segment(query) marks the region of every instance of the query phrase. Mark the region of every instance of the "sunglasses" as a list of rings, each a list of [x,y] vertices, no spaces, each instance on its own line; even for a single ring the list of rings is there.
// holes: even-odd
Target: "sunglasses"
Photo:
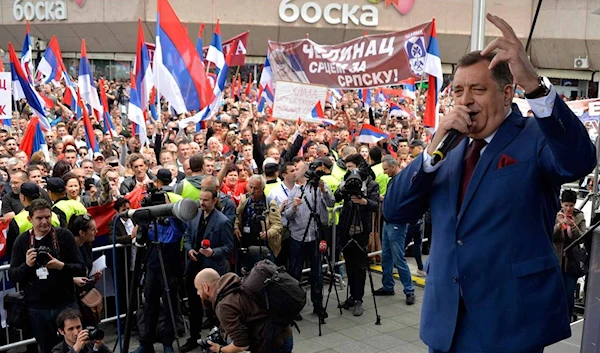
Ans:
[[[118,167],[119,165],[119,163],[117,162],[111,162],[110,161],[109,166],[114,167]]]

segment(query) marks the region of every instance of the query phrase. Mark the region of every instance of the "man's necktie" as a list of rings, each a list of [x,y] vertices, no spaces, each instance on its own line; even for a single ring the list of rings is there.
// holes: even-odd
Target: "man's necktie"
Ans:
[[[459,210],[466,194],[466,191],[476,166],[481,154],[481,150],[486,146],[487,142],[484,140],[473,140],[468,156],[464,162],[461,181],[460,189]]]

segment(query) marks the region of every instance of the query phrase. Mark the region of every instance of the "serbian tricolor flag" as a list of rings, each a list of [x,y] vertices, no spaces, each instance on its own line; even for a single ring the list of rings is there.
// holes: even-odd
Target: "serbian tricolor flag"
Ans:
[[[105,84],[105,80],[101,79],[99,83],[100,89],[100,95],[102,104],[104,111],[102,115],[103,119],[103,133],[109,133],[112,138],[113,136],[113,132],[115,128],[110,115],[109,110],[106,93],[104,89]]]
[[[45,102],[29,82],[21,64],[18,59],[11,43],[9,42],[8,46],[9,50],[12,84],[12,94],[15,101],[25,98],[32,110],[40,117],[39,124],[44,131],[51,129],[49,122],[46,118],[46,114],[44,108]]]
[[[81,48],[81,55],[79,67],[79,76],[78,81],[79,95],[83,101],[91,106],[91,108],[103,114],[103,108],[100,102],[97,89],[95,85],[93,74],[88,60],[85,39],[82,39]]]
[[[201,60],[202,61],[204,61],[205,60],[203,52],[203,42],[202,37],[205,26],[205,25],[203,22],[200,26],[197,38],[196,46],[196,50],[198,53]]]
[[[24,134],[20,145],[18,150],[24,151],[29,156],[36,152],[42,151],[47,159],[49,156],[48,149],[46,144],[44,135],[41,128],[39,117],[34,116],[31,120]]]
[[[178,114],[193,111],[200,111],[214,101],[214,95],[206,74],[206,69],[199,55],[174,11],[167,0],[158,0],[157,10],[156,44],[153,67],[155,76],[154,83],[158,88],[160,95],[164,96]]]
[[[23,69],[25,73],[29,83],[33,84],[33,78],[32,80],[34,69],[33,65],[32,52],[32,46],[31,41],[29,21],[27,19],[26,24],[26,32],[23,44],[20,62]]]
[[[45,84],[51,81],[60,82],[61,79],[65,70],[60,47],[56,36],[53,35],[38,65],[38,75],[41,75],[41,83]]]
[[[386,139],[391,139],[390,135],[375,127],[371,125],[367,124],[363,124],[359,135],[357,139],[357,143],[366,143],[364,144],[376,143],[381,140]]]
[[[147,109],[152,87],[153,87],[152,74],[148,50],[144,37],[141,20],[138,20],[138,37],[134,73],[136,81],[136,85],[140,98],[141,107],[144,112]]]
[[[429,75],[428,90],[428,94],[424,116],[423,125],[427,127],[432,127],[436,129],[439,121],[439,115],[438,94],[442,87],[443,79],[442,67],[438,44],[435,18],[432,22],[431,35],[429,41],[424,71]]]
[[[81,108],[83,123],[83,127],[86,138],[86,143],[90,157],[92,156],[94,152],[99,152],[99,146],[95,136],[92,124],[88,113],[88,109],[81,98],[79,90],[78,91],[78,103],[80,110]]]
[[[145,119],[144,112],[142,108],[140,93],[136,85],[136,79],[132,72],[131,74],[131,81],[130,96],[128,108],[128,118],[131,122],[136,124],[137,126],[136,132],[139,132],[139,136],[141,145],[145,146],[147,142],[147,136]]]
[[[335,121],[329,119],[325,119],[325,117],[321,102],[319,101],[318,101],[315,106],[309,114],[302,121],[309,123],[323,124],[328,125],[335,124]]]
[[[114,207],[114,202],[106,205],[89,207],[87,209],[88,212],[92,217],[95,220],[99,236],[103,236],[109,234],[109,223],[116,214]],[[136,209],[141,207],[141,201],[147,194],[145,187],[140,185],[135,187],[131,192],[124,196],[124,197],[130,201],[131,209]]]
[[[403,95],[415,101],[416,97],[415,80],[412,76],[411,78],[399,82],[403,85],[404,89]]]
[[[364,107],[367,109],[372,105],[371,90],[372,89],[360,89],[358,92],[359,99],[364,103]]]

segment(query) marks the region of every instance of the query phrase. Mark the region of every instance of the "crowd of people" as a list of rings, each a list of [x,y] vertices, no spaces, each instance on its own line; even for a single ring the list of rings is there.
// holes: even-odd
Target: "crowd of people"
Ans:
[[[418,92],[416,98],[392,96],[366,107],[356,91],[346,91],[339,100],[324,103],[325,118],[336,121],[336,125],[301,124],[271,119],[268,112],[257,111],[256,88],[247,96],[225,87],[222,108],[204,123],[180,126],[179,121],[195,112],[177,115],[164,101],[156,121],[148,112],[146,127],[149,144],[143,147],[135,127],[127,119],[128,83],[109,81],[105,87],[114,131],[105,128],[102,121],[91,118],[100,152],[89,152],[82,120],[77,120],[69,106],[62,101],[64,86],[40,85],[40,93],[56,104],[48,119],[61,119],[44,135],[49,154],[38,151],[29,156],[18,148],[32,113],[25,101],[17,102],[12,126],[0,130],[0,186],[2,190],[1,217],[8,223],[7,248],[10,255],[10,279],[23,285],[32,329],[25,331],[35,337],[43,353],[49,353],[58,342],[57,327],[70,347],[84,348],[77,334],[69,336],[68,331],[99,325],[99,311],[84,300],[103,273],[90,273],[94,258],[91,249],[99,227],[87,211],[89,207],[112,205],[119,219],[108,224],[120,244],[131,244],[139,232],[146,232],[150,240],[159,242],[169,283],[162,283],[159,248],[151,247],[145,261],[143,326],[138,353],[153,352],[152,343],[160,340],[166,353],[172,352],[176,329],[167,319],[160,333],[147,329],[157,327],[161,302],[178,303],[180,298],[187,295],[190,336],[182,351],[195,349],[201,330],[218,322],[208,297],[212,292],[196,277],[203,269],[212,268],[222,281],[230,280],[229,272],[242,274],[263,258],[285,266],[294,277],[301,279],[303,268],[310,267],[311,300],[314,314],[324,318],[320,241],[336,242],[336,255],[345,257],[350,296],[341,305],[359,317],[362,313],[369,251],[382,249],[383,282],[374,295],[394,295],[393,267],[397,267],[408,306],[415,303],[414,287],[404,251],[410,243],[418,265],[417,276],[426,276],[421,253],[423,235],[431,241],[431,221],[427,212],[421,220],[401,225],[387,224],[380,213],[388,183],[424,151],[432,139],[432,131],[422,125],[427,91]],[[156,188],[165,192],[165,202],[174,203],[185,197],[199,202],[200,211],[195,220],[184,222],[171,218],[145,228],[122,215],[132,207],[131,195],[140,189]],[[582,214],[572,209],[577,197],[565,192],[562,199],[564,209],[558,214],[554,237],[560,257],[560,248],[586,229]],[[362,144],[357,141],[364,124],[372,125],[390,135],[376,143]],[[226,322],[227,330],[237,332],[238,346],[258,351],[257,336],[238,334],[242,323]],[[280,352],[291,351],[291,332],[281,331]],[[451,95],[440,98],[440,115],[444,115],[454,106]],[[389,114],[391,103],[404,106],[406,115]],[[573,298],[575,275],[565,275],[565,283]],[[116,275],[124,286],[123,272],[132,268],[118,268]],[[341,213],[333,214],[333,207],[342,205]],[[40,263],[41,254],[48,254],[47,263]],[[360,182],[357,190],[349,179]]]

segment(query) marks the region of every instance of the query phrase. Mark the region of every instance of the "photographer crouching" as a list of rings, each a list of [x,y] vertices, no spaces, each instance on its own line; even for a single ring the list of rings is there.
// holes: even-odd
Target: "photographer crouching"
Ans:
[[[322,306],[322,292],[323,284],[321,260],[322,253],[319,252],[319,242],[324,238],[323,227],[327,225],[329,213],[327,207],[334,207],[335,200],[329,188],[321,178],[325,173],[317,169],[323,164],[317,161],[310,164],[305,173],[305,183],[291,190],[288,201],[285,205],[283,215],[287,220],[291,235],[290,252],[290,274],[300,282],[305,259],[309,258],[311,269],[310,275],[311,291],[311,300],[313,304],[313,313],[323,318],[327,318],[327,314]],[[314,217],[318,217],[319,225]],[[302,320],[299,316],[296,320]]]
[[[196,276],[194,284],[205,308],[212,307],[219,320],[223,334],[219,334],[220,331],[211,333],[205,342],[208,349],[215,353],[239,353],[247,350],[253,353],[291,353],[293,348],[293,337],[290,325],[280,326],[272,325],[268,310],[259,305],[257,301],[239,290],[241,283],[240,277],[232,272],[221,276],[214,269],[204,269]],[[232,343],[226,343],[222,336],[227,337]]]
[[[340,217],[339,226],[340,237],[347,271],[348,281],[350,289],[350,297],[341,305],[346,309],[352,309],[353,316],[361,316],[363,312],[362,304],[366,279],[366,273],[369,263],[367,252],[369,237],[372,227],[372,214],[379,209],[379,186],[375,181],[375,176],[371,169],[360,154],[352,154],[345,159],[347,170],[344,180],[335,193],[336,202],[343,201],[343,206]]]
[[[145,243],[148,248],[144,289],[144,296],[146,300],[143,310],[144,318],[144,328],[140,334],[140,346],[136,349],[135,353],[148,353],[154,351],[153,345],[161,307],[161,297],[166,319],[161,335],[162,342],[165,353],[174,353],[172,344],[175,339],[175,331],[170,314],[175,315],[175,312],[168,312],[175,307],[169,307],[169,303],[177,303],[177,297],[178,279],[182,271],[181,266],[181,240],[185,228],[183,223],[175,217],[151,221],[147,224],[139,224],[136,240],[137,243]],[[142,207],[155,206],[168,203],[175,203],[181,200],[181,196],[171,192],[168,186],[171,181],[171,172],[167,169],[160,169],[157,173],[156,189],[151,182],[148,186],[148,194],[141,202]],[[164,283],[162,270],[164,270],[168,283]],[[160,251],[164,262],[164,268],[161,268]]]
[[[56,322],[59,333],[63,336],[64,341],[59,343],[52,349],[52,353],[111,353],[110,349],[104,344],[104,331],[90,327],[82,328],[81,314],[77,309],[67,308],[58,315]]]

